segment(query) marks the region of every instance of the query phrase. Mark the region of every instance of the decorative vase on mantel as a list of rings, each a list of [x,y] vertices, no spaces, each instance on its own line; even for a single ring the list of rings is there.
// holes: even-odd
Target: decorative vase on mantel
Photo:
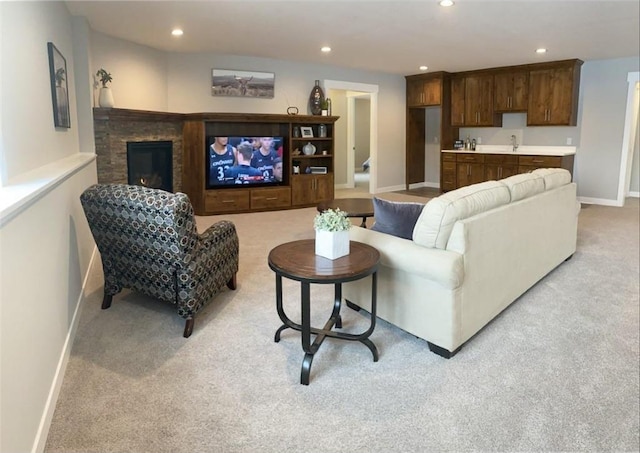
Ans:
[[[99,94],[99,106],[103,108],[113,108],[115,104],[114,105],[114,100],[112,92],[109,87],[101,87]]]
[[[311,91],[309,99],[309,103],[310,111],[312,115],[321,115],[323,103],[325,102],[324,92],[320,86],[320,81],[315,79],[315,84]]]

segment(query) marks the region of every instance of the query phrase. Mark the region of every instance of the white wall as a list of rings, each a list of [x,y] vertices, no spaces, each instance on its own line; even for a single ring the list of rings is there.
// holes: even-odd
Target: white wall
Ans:
[[[627,79],[629,72],[637,72],[640,58],[628,58],[587,62],[583,65],[581,89],[582,106],[579,118],[581,128],[580,147],[576,156],[575,172],[580,196],[598,199],[616,200],[619,180],[621,154],[628,92],[629,85]]]
[[[57,160],[77,151],[77,115],[75,105],[72,38],[70,30],[70,18],[64,5],[60,2],[2,2],[2,59],[4,66],[2,70],[2,125],[3,137],[5,182],[27,171]],[[55,129],[53,121],[53,112],[49,73],[47,44],[51,40],[66,59],[68,75],[69,97],[72,129]]]
[[[75,45],[71,18],[63,2],[0,2],[0,59],[3,63],[0,87],[2,130],[0,145],[3,151],[0,166],[9,180],[3,178],[0,197],[42,182],[32,174],[52,176],[55,182],[45,188],[11,217],[2,217],[0,228],[0,452],[42,451],[72,337],[73,321],[79,305],[83,283],[94,247],[78,198],[82,190],[97,180],[95,162],[69,168],[68,162],[81,154],[77,111],[90,112],[90,106],[76,106],[77,97],[89,98],[86,91],[79,97],[75,92],[74,49]],[[66,58],[70,96],[71,129],[54,128],[47,51],[47,41],[52,41]],[[90,153],[82,161],[92,162]]]
[[[95,77],[97,71],[103,68],[112,75],[113,81],[108,85],[112,91],[116,108],[158,111],[168,111],[167,74],[167,54],[149,47],[135,44],[99,33],[94,31],[91,36],[91,57],[93,64],[91,75],[94,83],[94,95],[93,106],[98,107],[98,97],[100,84]]]
[[[631,174],[630,187],[630,192],[637,195],[640,190],[640,129],[637,124],[636,126],[638,129],[635,136],[635,140]]]

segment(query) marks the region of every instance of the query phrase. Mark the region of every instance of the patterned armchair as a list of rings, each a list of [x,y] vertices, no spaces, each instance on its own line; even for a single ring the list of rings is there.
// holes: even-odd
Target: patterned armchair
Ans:
[[[234,224],[229,221],[221,221],[213,225],[200,236],[197,232],[192,205],[184,193],[174,194],[156,189],[119,184],[96,184],[82,192],[80,199],[92,233],[101,255],[104,273],[104,295],[102,309],[110,308],[112,297],[126,287],[161,300],[176,304],[179,315],[186,319],[184,334],[185,339],[191,335],[194,323],[194,315],[225,286],[235,290],[239,258],[239,242]]]

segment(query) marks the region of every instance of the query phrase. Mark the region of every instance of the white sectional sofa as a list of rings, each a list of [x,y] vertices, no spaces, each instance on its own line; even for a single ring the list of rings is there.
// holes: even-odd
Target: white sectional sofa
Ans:
[[[571,175],[564,169],[540,169],[530,173],[517,175],[498,181],[489,181],[451,191],[429,201],[422,210],[413,230],[412,240],[358,227],[351,227],[350,239],[372,245],[380,251],[381,261],[378,273],[377,312],[379,317],[428,342],[431,351],[449,359],[457,353],[463,344],[503,310],[557,266],[572,256],[576,249],[577,223],[580,206],[576,197],[576,184],[571,182]],[[343,296],[352,308],[370,310],[370,283],[364,279],[343,284]]]

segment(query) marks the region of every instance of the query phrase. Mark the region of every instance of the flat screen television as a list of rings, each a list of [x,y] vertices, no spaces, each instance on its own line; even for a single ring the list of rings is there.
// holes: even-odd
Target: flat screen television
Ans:
[[[249,137],[237,135],[224,137],[208,136],[206,142],[206,158],[207,168],[206,189],[258,186],[275,186],[283,184],[283,177],[286,173],[286,165],[283,158],[283,153],[285,145],[284,137]]]

